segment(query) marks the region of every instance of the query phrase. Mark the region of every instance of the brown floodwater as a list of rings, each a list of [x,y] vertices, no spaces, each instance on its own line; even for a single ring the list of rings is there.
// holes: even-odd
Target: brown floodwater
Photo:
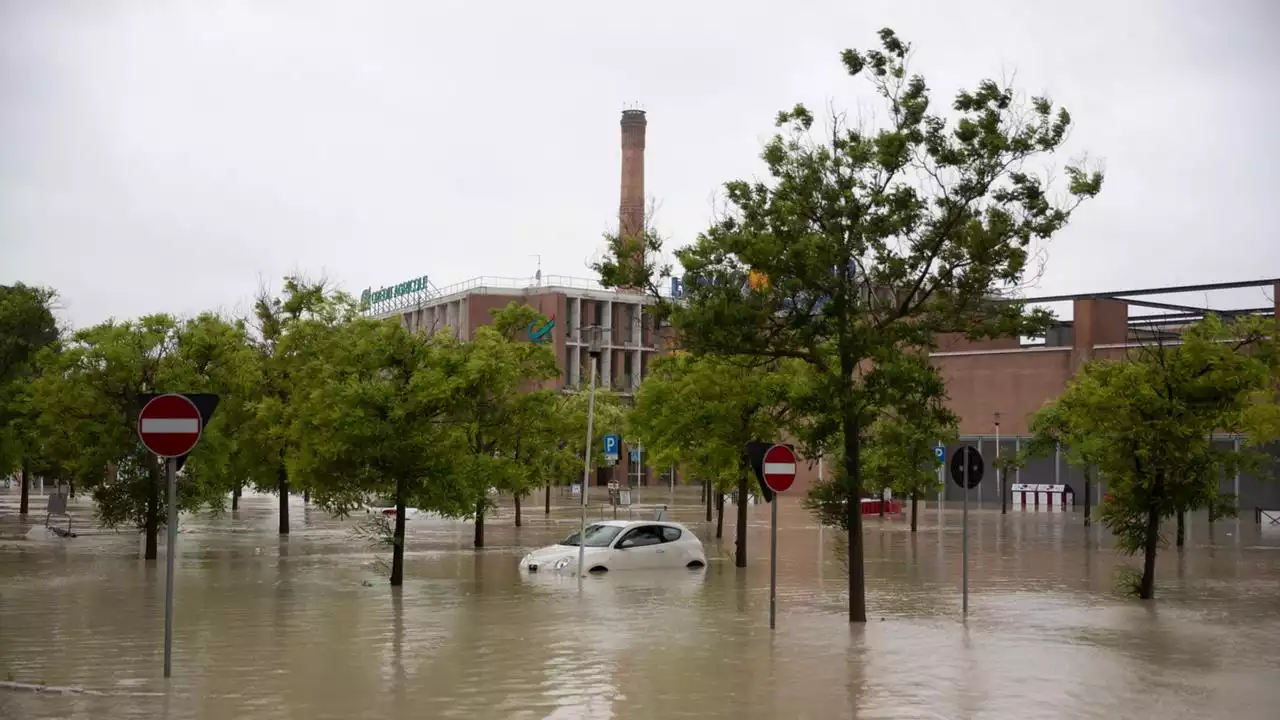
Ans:
[[[488,522],[486,550],[471,549],[471,525],[422,517],[411,520],[405,585],[394,592],[378,574],[374,553],[351,535],[353,524],[295,504],[293,535],[276,537],[273,497],[246,497],[238,514],[184,516],[178,547],[173,678],[162,678],[164,560],[139,561],[137,535],[93,529],[71,540],[26,540],[15,516],[17,493],[0,491],[0,714],[0,718],[206,718],[210,720],[352,718],[822,718],[1274,718],[1280,703],[1280,533],[1258,528],[1252,519],[1192,523],[1187,549],[1160,557],[1156,603],[1127,600],[1114,591],[1116,569],[1138,560],[1117,557],[1103,528],[1084,529],[1079,514],[971,513],[970,617],[961,620],[961,517],[958,509],[926,509],[914,538],[903,521],[869,518],[865,532],[870,623],[850,627],[845,618],[845,579],[832,530],[820,531],[794,501],[780,506],[777,630],[768,629],[768,510],[752,506],[749,527],[750,568],[733,568],[732,507],[720,542],[694,506],[676,511],[706,542],[710,563],[704,571],[634,572],[587,578],[580,593],[574,580],[523,576],[516,567],[520,554],[569,534],[575,521],[569,507],[544,517],[540,502],[526,508],[526,526],[514,528],[509,507]],[[19,682],[57,686],[57,693],[21,689]]]

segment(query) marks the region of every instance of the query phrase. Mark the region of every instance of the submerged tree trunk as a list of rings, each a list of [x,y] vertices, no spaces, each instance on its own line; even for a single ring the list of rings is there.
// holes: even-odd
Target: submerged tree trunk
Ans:
[[[707,489],[705,497],[706,507],[706,513],[705,518],[707,522],[711,522],[713,518],[712,512],[713,510],[713,492],[710,485],[710,480],[705,480],[704,483]]]
[[[242,489],[240,485],[238,485],[233,489],[231,510],[235,511],[239,509],[239,503],[242,493]]]
[[[396,479],[396,512],[393,536],[393,553],[390,586],[401,586],[403,582],[403,574],[406,514],[407,510],[404,483],[402,479]]]
[[[1185,511],[1179,510],[1176,515],[1176,546],[1182,549],[1185,545]]]
[[[28,468],[25,461],[21,468],[20,477],[20,507],[19,514],[23,516],[27,515],[29,511],[30,489],[30,480]]]
[[[913,491],[911,495],[911,532],[916,534],[918,526],[918,503],[919,495],[918,491]]]
[[[515,527],[522,527],[522,510],[521,495],[517,492],[514,496],[514,506],[515,518],[514,523]]]
[[[1152,499],[1147,515],[1147,521],[1144,542],[1144,566],[1138,596],[1142,599],[1154,599],[1154,579],[1156,556],[1158,547],[1160,514],[1156,501]],[[1152,498],[1160,498],[1162,491],[1162,478],[1157,476]]]
[[[725,494],[722,492],[716,492],[716,531],[715,538],[722,539],[723,535],[724,513]]]
[[[735,533],[736,537],[735,566],[744,569],[747,565],[747,556],[748,476],[749,468],[741,466],[739,470],[736,524]],[[778,501],[775,494],[774,502]]]
[[[476,507],[473,546],[476,548],[484,548],[484,522],[485,500],[478,501]]]
[[[1087,527],[1091,525],[1091,489],[1092,491],[1091,475],[1087,467],[1084,476],[1084,496],[1083,498],[1084,506],[1083,510],[1084,524]]]
[[[281,464],[278,469],[278,485],[277,489],[279,498],[279,523],[278,532],[282,535],[286,535],[290,533],[289,500],[290,486],[286,469],[283,464],[283,458],[281,458]]]
[[[545,487],[544,514],[549,516],[551,512],[551,485],[547,484]]]
[[[857,416],[857,409],[846,399],[843,411],[844,419],[843,458],[847,487],[848,564],[849,618],[850,623],[866,623],[861,502],[860,449],[860,426]],[[846,376],[851,376],[853,371],[851,366]]]
[[[144,552],[144,559],[156,559],[158,555],[159,507],[158,497],[160,489],[158,461],[149,461],[149,473],[148,492],[144,522],[145,543]]]

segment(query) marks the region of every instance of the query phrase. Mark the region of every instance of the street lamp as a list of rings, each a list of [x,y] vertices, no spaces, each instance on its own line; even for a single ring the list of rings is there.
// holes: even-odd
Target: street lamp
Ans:
[[[1000,453],[1000,422],[1001,416],[999,412],[995,412],[993,418],[995,428],[996,440],[996,451],[995,455],[996,461],[996,475],[998,492],[1000,493],[1001,503],[1001,511],[1002,515],[1007,514],[1006,494],[1003,485],[1003,473],[999,463]]]
[[[584,472],[580,496],[580,522],[578,564],[578,586],[581,591],[585,569],[585,532],[587,521],[587,503],[593,441],[593,426],[597,368],[601,352],[601,328],[597,324],[583,328],[585,341],[590,360],[589,400],[585,451],[584,452]]]

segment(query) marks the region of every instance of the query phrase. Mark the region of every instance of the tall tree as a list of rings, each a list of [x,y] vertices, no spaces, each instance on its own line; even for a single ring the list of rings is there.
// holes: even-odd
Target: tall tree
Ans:
[[[297,375],[300,367],[313,359],[313,352],[298,342],[289,340],[290,335],[303,321],[315,321],[328,328],[352,319],[356,306],[350,297],[333,289],[324,280],[312,282],[297,276],[285,277],[282,296],[274,297],[265,290],[260,292],[254,306],[255,342],[260,356],[261,382],[258,401],[254,403],[250,434],[257,439],[257,455],[251,466],[256,470],[250,480],[260,489],[278,494],[279,500],[279,534],[288,534],[290,530],[289,499],[292,487],[288,471],[291,454],[296,450],[290,430],[294,420],[292,399],[298,388]]]
[[[940,332],[960,332],[971,337],[1025,334],[1046,319],[1014,302],[999,302],[992,298],[1021,282],[1036,241],[1045,240],[1066,224],[1077,204],[1101,191],[1102,174],[1067,165],[1063,193],[1055,193],[1049,178],[1030,171],[1061,146],[1072,121],[1069,115],[1041,96],[1022,106],[1012,88],[987,79],[955,96],[952,119],[930,112],[930,94],[924,78],[906,70],[910,47],[890,29],[880,31],[880,50],[842,52],[843,67],[851,77],[867,78],[886,106],[884,127],[850,126],[837,114],[824,137],[814,136],[814,115],[802,104],[778,114],[777,125],[787,129],[767,143],[763,155],[770,180],[727,183],[728,212],[690,246],[675,253],[685,272],[683,301],[669,308],[681,344],[696,353],[799,359],[814,369],[815,410],[829,419],[849,497],[861,497],[860,448],[863,427],[878,415],[885,383],[879,367],[910,347],[930,348]],[[605,283],[654,287],[663,272],[647,259],[656,242],[617,238],[599,269]],[[861,514],[849,503],[849,620],[866,622]]]
[[[781,440],[794,376],[787,366],[795,361],[784,361],[762,364],[752,358],[723,358],[679,353],[655,360],[636,397],[636,406],[629,419],[630,434],[640,439],[660,464],[680,464],[701,477],[710,478],[720,496],[716,501],[723,512],[722,495],[726,490],[737,489],[737,510],[735,566],[747,567],[747,501],[753,475],[747,455],[748,442]]]
[[[1118,547],[1127,553],[1143,553],[1143,569],[1136,590],[1141,599],[1155,598],[1155,562],[1161,542],[1160,522],[1181,512],[1207,508],[1217,517],[1234,514],[1234,498],[1219,492],[1220,478],[1257,465],[1265,456],[1261,449],[1280,435],[1280,411],[1275,390],[1280,379],[1280,354],[1274,320],[1250,319],[1226,323],[1212,315],[1183,332],[1180,344],[1157,342],[1136,347],[1125,361],[1094,361],[1085,366],[1055,403],[1041,412],[1033,426],[1042,433],[1042,448],[1058,441],[1070,449],[1069,460],[1092,465],[1107,478],[1109,494],[1100,507],[1100,518],[1115,535]],[[1248,438],[1239,450],[1217,447],[1210,439],[1217,432],[1242,433]]]
[[[546,346],[519,338],[531,323],[545,324],[546,320],[535,309],[513,303],[493,313],[493,324],[476,328],[473,339],[460,345],[458,400],[453,421],[464,434],[467,451],[457,458],[454,472],[471,491],[471,501],[462,516],[474,518],[474,546],[484,547],[484,518],[492,503],[490,488],[525,492],[541,479],[528,473],[528,463],[519,462],[517,447],[521,431],[528,431],[527,414],[523,413],[529,403],[527,393],[538,391],[539,385],[559,375],[554,352]]]
[[[460,396],[461,355],[457,341],[445,334],[428,336],[411,332],[396,322],[361,318],[333,326],[316,319],[302,321],[281,345],[285,354],[307,350],[310,360],[295,370],[302,381],[291,399],[297,409],[292,414],[289,473],[307,482],[318,505],[342,516],[364,505],[371,494],[393,497],[396,509],[390,582],[394,587],[403,584],[406,511],[410,506],[456,516],[465,512],[471,501],[471,490],[456,480],[453,465],[457,433],[447,424]]]
[[[41,442],[38,434],[33,433],[34,416],[24,398],[26,386],[37,373],[37,358],[42,350],[55,344],[60,336],[52,308],[56,295],[51,289],[18,284],[0,287],[0,474],[7,474],[18,468],[20,473],[20,516],[29,512],[30,472]]]

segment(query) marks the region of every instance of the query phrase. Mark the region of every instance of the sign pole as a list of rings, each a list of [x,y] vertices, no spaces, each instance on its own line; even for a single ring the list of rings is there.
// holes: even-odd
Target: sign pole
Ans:
[[[967,618],[968,602],[968,555],[969,547],[968,524],[969,489],[969,458],[970,448],[966,446],[961,450],[964,454],[963,465],[964,488],[963,503],[963,518],[962,523],[963,529],[962,552],[962,614]]]
[[[169,457],[166,462],[168,503],[167,520],[166,581],[164,632],[164,677],[169,678],[171,674],[175,558],[176,552],[177,524],[176,457]]]
[[[590,463],[593,433],[594,406],[597,365],[597,356],[592,354],[590,360],[590,381],[587,424],[587,433],[583,481],[580,496],[580,523],[578,559],[578,589],[582,589],[583,577],[585,573],[585,531],[587,523],[587,497],[590,475]]]
[[[770,584],[769,625],[771,630],[776,628],[776,577],[777,555],[777,512],[778,498],[775,494],[774,500],[771,504],[771,531],[770,554]]]

